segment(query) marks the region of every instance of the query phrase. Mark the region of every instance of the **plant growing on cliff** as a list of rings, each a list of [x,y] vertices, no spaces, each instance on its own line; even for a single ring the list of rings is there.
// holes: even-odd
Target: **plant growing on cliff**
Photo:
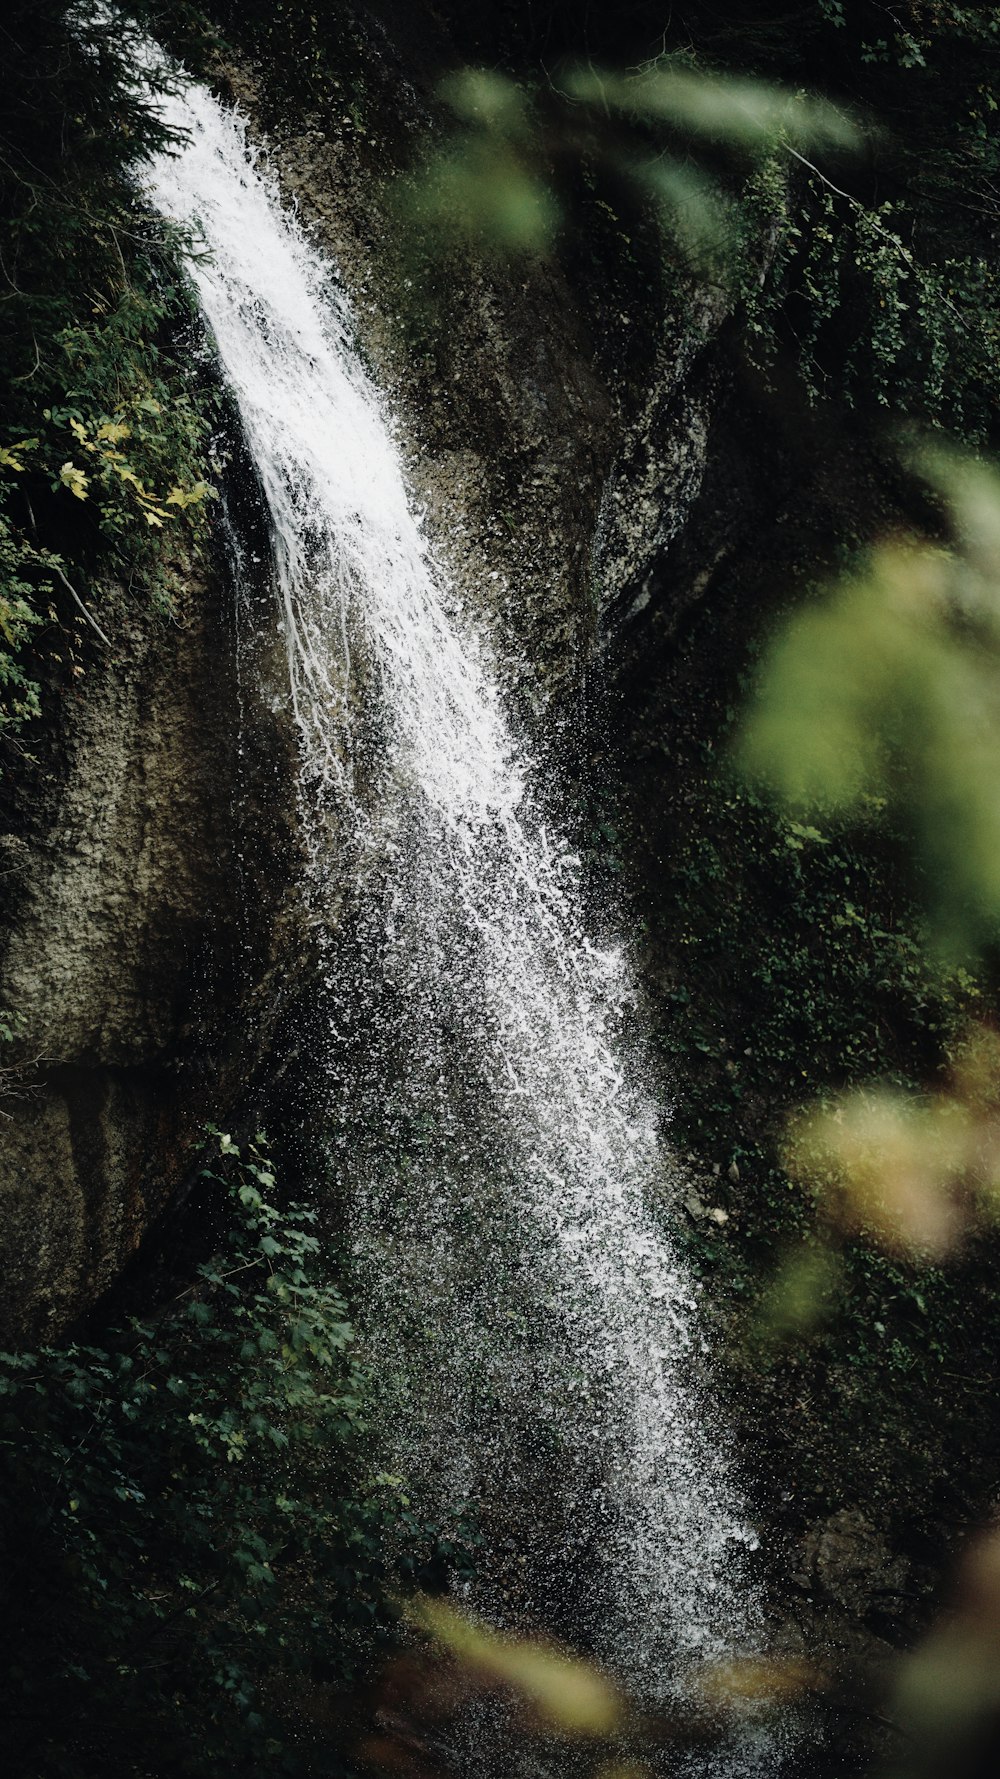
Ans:
[[[240,1148],[217,1132],[201,1179],[230,1217],[230,1232],[187,1290],[156,1317],[114,1330],[100,1343],[0,1356],[0,1589],[7,1746],[20,1771],[69,1777],[131,1770],[207,1775],[225,1769],[247,1774],[300,1771],[284,1721],[351,1687],[371,1650],[392,1638],[386,1588],[420,1581],[443,1556],[462,1564],[460,1549],[411,1514],[400,1478],[370,1472],[364,1429],[366,1382],[343,1297],[331,1277],[308,1209],[273,1204],[275,1176],[260,1141]],[[338,1773],[342,1764],[318,1730],[307,1763],[309,1772]]]
[[[133,182],[136,164],[171,141],[155,101],[174,78],[165,66],[150,65],[141,33],[159,9],[152,5],[67,5],[64,0],[12,0],[0,40],[0,729],[13,733],[38,712],[45,685],[66,687],[66,655],[81,652],[72,635],[109,644],[112,624],[98,609],[125,590],[169,607],[173,575],[159,534],[173,532],[173,554],[189,552],[201,537],[209,488],[205,467],[212,398],[190,371],[191,304],[181,270],[185,244],[146,215]],[[59,631],[69,633],[70,649],[59,646]]]
[[[672,332],[679,322],[697,332],[706,289],[728,304],[755,375],[780,392],[794,379],[809,398],[864,413],[877,425],[889,408],[944,425],[977,442],[991,436],[999,392],[1000,288],[996,273],[1000,19],[995,10],[913,2],[889,31],[885,6],[801,6],[778,23],[772,6],[683,6],[664,23],[638,4],[624,20],[597,7],[581,31],[563,6],[546,7],[545,50],[524,51],[542,22],[512,24],[510,72],[474,68],[446,77],[439,93],[457,121],[435,137],[408,193],[419,228],[412,263],[421,268],[428,242],[442,254],[457,235],[485,249],[573,256],[586,241],[604,242],[599,275],[609,288],[622,276],[629,303],[640,281],[662,292]],[[613,323],[635,324],[641,315],[619,314],[621,295],[610,305]],[[629,41],[646,42],[642,55],[620,55]]]

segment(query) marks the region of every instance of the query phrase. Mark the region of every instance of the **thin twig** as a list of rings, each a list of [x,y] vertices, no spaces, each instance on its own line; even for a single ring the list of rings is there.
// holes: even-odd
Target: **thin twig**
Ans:
[[[787,151],[817,177],[833,192],[843,198],[857,210],[865,215],[871,227],[894,247],[911,270],[918,272],[922,269],[915,257],[898,236],[878,223],[863,203],[851,194],[838,187],[813,163],[789,143],[784,143]],[[939,290],[936,295],[941,305],[949,310],[962,331],[971,336],[971,331],[961,313]]]
[[[68,591],[86,620],[104,644],[109,648],[113,646],[110,640],[91,613],[58,564],[50,563],[52,568]]]

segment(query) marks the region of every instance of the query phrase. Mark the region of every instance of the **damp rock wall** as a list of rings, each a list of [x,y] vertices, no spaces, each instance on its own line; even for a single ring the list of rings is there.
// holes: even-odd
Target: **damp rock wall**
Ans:
[[[178,618],[120,615],[109,654],[94,663],[53,734],[45,735],[33,794],[15,829],[3,836],[4,913],[0,953],[0,1004],[10,1011],[15,1037],[5,1048],[0,1105],[0,1263],[3,1273],[3,1339],[33,1341],[55,1337],[115,1280],[193,1168],[200,1127],[240,1101],[276,992],[274,972],[284,944],[280,907],[295,873],[295,835],[287,822],[288,738],[258,695],[242,702],[238,694],[234,604],[224,574],[177,572]]]

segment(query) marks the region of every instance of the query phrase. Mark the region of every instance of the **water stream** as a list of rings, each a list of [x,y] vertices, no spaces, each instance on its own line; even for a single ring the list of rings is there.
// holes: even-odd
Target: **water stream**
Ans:
[[[537,808],[534,765],[499,694],[489,638],[468,621],[416,518],[386,402],[364,368],[338,277],[282,201],[239,116],[193,85],[165,103],[188,146],[154,164],[148,189],[163,215],[200,229],[209,252],[192,271],[262,489],[271,529],[275,618],[287,649],[288,695],[298,737],[300,817],[309,847],[309,900],[328,964],[316,1091],[326,1097],[332,1155],[348,1181],[364,1337],[381,1386],[385,1468],[404,1474],[429,1513],[471,1500],[481,1511],[487,1550],[471,1604],[492,1620],[553,1629],[587,1646],[645,1698],[668,1699],[694,1668],[758,1644],[761,1611],[746,1568],[755,1539],[744,1523],[705,1366],[697,1293],[670,1241],[676,1174],[661,1144],[627,965],[620,951],[592,944],[582,924],[578,860]],[[717,1772],[774,1772],[774,1745],[747,1735]]]

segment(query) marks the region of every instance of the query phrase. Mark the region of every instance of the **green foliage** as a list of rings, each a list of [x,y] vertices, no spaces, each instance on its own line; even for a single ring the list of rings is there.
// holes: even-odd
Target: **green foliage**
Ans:
[[[925,263],[905,240],[913,225],[904,205],[888,201],[870,209],[830,183],[812,166],[795,192],[774,178],[751,180],[740,202],[742,241],[756,249],[736,283],[744,305],[751,359],[769,373],[791,347],[802,384],[812,400],[822,399],[853,408],[876,407],[938,423],[973,441],[989,436],[997,393],[1000,338],[1000,287],[990,258],[977,253]],[[771,236],[771,255],[763,277],[757,273],[761,240]]]
[[[130,1322],[100,1342],[0,1357],[0,1525],[8,1752],[20,1771],[69,1777],[130,1770],[194,1774],[299,1772],[287,1719],[315,1701],[317,1685],[348,1690],[392,1629],[385,1590],[426,1581],[432,1561],[464,1562],[458,1547],[412,1517],[401,1479],[370,1473],[364,1426],[366,1382],[344,1300],[331,1277],[308,1209],[274,1206],[275,1176],[260,1139],[242,1150],[219,1132],[201,1179],[232,1225],[216,1256],[199,1267],[194,1284],[155,1318]],[[339,1774],[343,1756],[319,1737],[306,1762],[309,1772]]]
[[[708,1287],[700,1300],[729,1366],[733,1422],[742,1429],[775,1526],[797,1540],[813,1518],[861,1501],[892,1531],[895,1549],[940,1549],[942,1520],[979,1513],[995,1474],[996,1436],[982,1415],[992,1373],[998,1305],[994,1251],[978,1236],[945,1266],[885,1252],[841,1227],[829,1202],[791,1180],[782,1162],[787,1115],[805,1101],[834,1106],[843,1092],[875,1079],[910,1095],[945,1080],[962,1030],[989,1003],[968,975],[956,974],[948,989],[928,953],[926,924],[914,900],[906,834],[889,811],[878,824],[784,807],[733,772],[729,744],[739,719],[738,696],[754,682],[752,668],[764,601],[785,578],[765,545],[758,582],[747,583],[745,566],[720,583],[660,656],[635,728],[643,750],[629,749],[624,814],[607,821],[599,841],[642,872],[637,906],[670,1115],[669,1133],[683,1171],[664,1204],[670,1230]],[[787,554],[818,576],[816,531],[786,541]],[[918,1610],[923,1571],[916,1567],[912,1608]]]
[[[428,147],[410,201],[421,233],[444,255],[456,235],[503,252],[551,253],[600,232],[600,205],[622,213],[626,258],[646,217],[657,222],[661,261],[676,274],[662,285],[673,325],[689,325],[694,287],[721,285],[736,310],[751,363],[779,388],[793,370],[809,398],[860,411],[876,426],[884,409],[946,426],[972,442],[992,437],[1000,388],[1000,288],[991,243],[998,219],[999,146],[994,123],[1000,100],[1000,20],[969,7],[913,5],[889,37],[884,7],[823,5],[800,8],[779,32],[772,8],[689,7],[665,33],[663,54],[626,71],[574,58],[574,33],[556,5],[549,8],[551,29],[565,42],[565,61],[540,73],[522,53],[531,30],[521,21],[519,66],[504,75],[494,66],[449,75],[439,91],[458,122]],[[606,19],[597,36],[611,49],[615,25]],[[603,280],[619,275],[604,245]],[[597,180],[597,203],[582,198],[581,187]]]
[[[760,261],[759,247],[741,287],[755,359],[770,366],[793,363],[811,396],[863,409],[887,408],[934,421],[977,441],[993,435],[996,403],[1000,296],[990,235],[997,222],[996,182],[1000,153],[994,121],[1000,96],[1000,18],[995,9],[913,2],[901,17],[873,4],[803,7],[783,33],[721,10],[712,50],[724,65],[750,66],[769,79],[793,76],[811,90],[848,105],[865,130],[864,152],[834,168],[824,155],[789,142],[791,182],[783,193],[772,178],[772,217],[740,195],[773,255],[760,282],[751,274]]]
[[[928,957],[924,926],[907,893],[903,839],[887,822],[876,828],[786,812],[736,778],[723,757],[733,716],[709,710],[702,685],[684,707],[710,730],[694,741],[675,735],[638,789],[635,819],[650,850],[650,880],[643,896],[650,975],[659,990],[658,1043],[671,1106],[670,1135],[683,1167],[683,1181],[669,1195],[670,1230],[707,1288],[701,1300],[728,1372],[733,1420],[742,1427],[774,1524],[797,1539],[813,1519],[856,1501],[891,1530],[895,1549],[937,1549],[941,1518],[978,1514],[993,1485],[998,1442],[982,1411],[991,1385],[998,1305],[994,1248],[973,1242],[946,1267],[888,1252],[843,1230],[829,1201],[790,1179],[783,1162],[786,1116],[805,1101],[834,1106],[840,1093],[874,1078],[910,1095],[948,1065],[967,1017],[983,1004],[974,982],[956,978],[949,994]],[[686,645],[697,660],[733,648],[708,611]],[[916,1567],[912,1607],[918,1610],[922,1571]]]
[[[793,810],[821,809],[877,821],[889,803],[918,849],[938,947],[947,957],[961,957],[995,941],[1000,929],[1000,818],[996,766],[1000,735],[997,687],[1000,662],[1000,480],[983,466],[925,454],[921,463],[947,501],[954,546],[916,539],[883,543],[858,570],[781,626],[768,651],[743,731],[740,755],[744,768]]]
[[[15,1042],[20,1035],[24,1024],[24,1016],[14,1010],[0,1007],[0,1044],[11,1043]]]
[[[39,711],[40,664],[34,647],[39,626],[79,624],[79,604],[67,605],[70,587],[84,589],[97,610],[111,595],[114,582],[165,607],[170,601],[171,574],[156,532],[174,532],[174,553],[196,547],[204,528],[210,400],[181,362],[181,336],[191,329],[191,305],[179,267],[185,243],[143,213],[132,174],[141,157],[170,144],[154,100],[173,78],[165,68],[143,69],[141,30],[158,8],[71,7],[56,0],[13,0],[0,44],[0,283],[0,404],[0,731],[14,732]]]
[[[661,887],[676,954],[677,984],[666,991],[674,1015],[667,1035],[672,1058],[694,1057],[698,1068],[678,1114],[680,1141],[694,1141],[726,1167],[752,1160],[734,1140],[733,1117],[742,1122],[741,1107],[758,1114],[764,1093],[771,1103],[793,1104],[808,1088],[824,1089],[886,1067],[885,1032],[907,1045],[895,1068],[918,1067],[928,1039],[946,1017],[937,987],[924,958],[920,927],[898,888],[893,850],[830,821],[821,829],[775,812],[762,797],[707,761],[706,777],[697,784],[698,811],[677,837]]]
[[[185,387],[178,388],[175,362],[163,367],[155,335],[184,294],[175,286],[155,293],[129,287],[108,314],[95,313],[90,326],[67,328],[56,339],[61,352],[66,405],[43,410],[54,460],[62,449],[69,450],[75,486],[64,462],[57,478],[81,499],[92,497],[99,507],[99,523],[109,542],[127,537],[132,560],[144,541],[142,525],[160,530],[171,517],[170,507],[200,523],[209,487],[197,474],[205,446],[207,422],[203,408]]]
[[[4,514],[0,510],[0,726],[17,728],[40,711],[37,683],[29,677],[24,665],[24,651],[33,630],[42,620],[33,603],[47,566],[46,553],[35,548],[14,530]],[[0,500],[9,491],[9,484],[0,479]]]

